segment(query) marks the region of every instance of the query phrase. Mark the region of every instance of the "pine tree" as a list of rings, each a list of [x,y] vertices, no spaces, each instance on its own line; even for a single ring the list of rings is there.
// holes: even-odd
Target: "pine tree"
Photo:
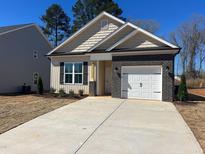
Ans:
[[[75,32],[76,31],[82,27],[87,23],[98,15],[102,12],[105,11],[111,14],[124,20],[126,20],[119,15],[121,15],[123,11],[122,10],[118,5],[117,3],[116,3],[112,0],[77,0],[74,6],[72,7],[74,19],[72,30]]]
[[[186,79],[185,75],[182,75],[181,78],[181,82],[179,86],[178,95],[177,96],[180,101],[186,101],[188,99],[188,95],[186,83]]]
[[[42,16],[41,19],[44,24],[44,26],[42,27],[44,34],[46,34],[51,42],[56,46],[63,40],[69,36],[71,31],[70,30],[70,18],[69,18],[61,7],[61,6],[57,4],[53,4],[47,9],[45,15]]]

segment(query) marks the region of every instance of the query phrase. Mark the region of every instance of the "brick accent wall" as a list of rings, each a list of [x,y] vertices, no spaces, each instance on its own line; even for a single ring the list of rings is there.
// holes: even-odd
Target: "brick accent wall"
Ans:
[[[163,69],[162,76],[162,100],[165,101],[173,101],[174,97],[174,55],[142,55],[138,56],[135,55],[131,56],[113,56],[112,67],[112,97],[119,98],[121,98],[121,67],[124,66],[138,66],[143,65],[141,66],[154,65],[161,65]],[[167,70],[167,67],[169,67],[169,71],[165,71]]]

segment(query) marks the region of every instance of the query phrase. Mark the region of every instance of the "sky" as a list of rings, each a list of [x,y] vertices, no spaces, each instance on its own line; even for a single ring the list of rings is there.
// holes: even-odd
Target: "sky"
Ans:
[[[130,19],[153,19],[160,23],[160,29],[158,35],[165,37],[167,37],[170,32],[175,30],[181,23],[185,21],[194,14],[198,14],[205,15],[205,0],[150,0],[146,1],[142,0],[115,0],[123,10],[123,16]],[[60,4],[70,17],[72,18],[72,7],[76,0],[1,0],[0,11],[0,26],[4,26],[11,25],[29,23],[34,23],[41,24],[40,17],[51,4],[56,3]]]
[[[194,14],[205,15],[205,0],[146,0],[148,1],[140,0],[115,0],[119,5],[121,9],[122,7],[123,12],[122,16],[131,19],[152,19],[157,21],[160,25],[160,29],[157,35],[162,36],[160,37],[168,38],[169,33],[176,30],[179,25],[187,20]],[[5,26],[19,24],[31,23],[35,23],[41,25],[40,17],[45,13],[45,11],[51,4],[56,3],[60,4],[66,12],[68,16],[72,18],[72,7],[76,0],[1,0],[0,11],[0,26]]]

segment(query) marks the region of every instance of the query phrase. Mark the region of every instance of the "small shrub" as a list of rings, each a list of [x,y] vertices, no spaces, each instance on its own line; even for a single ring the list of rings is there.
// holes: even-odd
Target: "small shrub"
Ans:
[[[38,94],[43,95],[43,91],[44,91],[42,78],[39,76],[37,86],[38,90]]]
[[[57,89],[51,88],[50,89],[50,94],[55,94],[56,90]]]
[[[75,95],[73,90],[70,90],[69,92],[69,96],[71,97],[75,97],[73,96]]]
[[[188,99],[188,95],[186,83],[186,79],[185,75],[182,75],[181,78],[181,83],[180,83],[177,96],[178,100],[182,101],[186,101]]]
[[[84,92],[83,90],[79,90],[79,96],[83,96]]]
[[[62,87],[59,91],[59,96],[61,97],[65,97],[66,95],[65,91]]]

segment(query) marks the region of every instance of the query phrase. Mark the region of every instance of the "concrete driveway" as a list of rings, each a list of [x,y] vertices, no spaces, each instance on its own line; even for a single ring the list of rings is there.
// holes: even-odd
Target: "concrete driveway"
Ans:
[[[35,119],[7,132],[1,135],[0,136],[0,154],[71,154],[75,153],[84,154],[166,154],[201,154],[203,153],[198,143],[187,125],[171,103],[139,100],[126,100],[107,98],[91,98],[91,97],[82,100],[49,113]]]

